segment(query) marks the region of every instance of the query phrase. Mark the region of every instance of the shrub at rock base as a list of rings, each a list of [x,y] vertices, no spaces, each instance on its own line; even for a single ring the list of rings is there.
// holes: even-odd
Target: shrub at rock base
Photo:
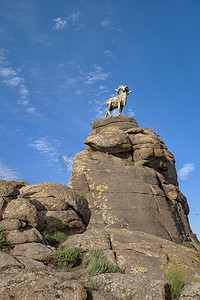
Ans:
[[[88,265],[87,272],[88,275],[92,275],[93,276],[105,273],[114,273],[119,272],[119,271],[118,267],[111,262],[106,259],[100,250],[90,250],[84,255],[83,262],[84,264]]]
[[[169,281],[170,285],[170,290],[172,299],[175,299],[180,296],[182,290],[185,284],[184,277],[182,270],[176,267],[172,268],[174,269],[168,269],[165,273],[164,275],[167,280]]]
[[[52,255],[57,265],[61,267],[74,267],[79,265],[82,263],[87,266],[86,273],[93,276],[105,273],[114,273],[119,272],[119,268],[114,264],[106,259],[103,254],[100,250],[90,250],[87,252],[81,249],[82,248],[72,247],[66,247],[63,249],[54,251]]]

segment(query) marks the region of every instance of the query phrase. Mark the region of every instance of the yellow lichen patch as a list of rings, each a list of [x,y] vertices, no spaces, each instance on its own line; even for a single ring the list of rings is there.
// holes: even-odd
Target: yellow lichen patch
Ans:
[[[89,174],[86,174],[85,176],[87,180],[92,180],[92,177],[89,176]]]
[[[199,263],[200,263],[200,261],[196,256],[195,260]]]
[[[138,266],[137,264],[136,267],[132,268],[133,273],[136,274],[142,274],[147,273],[147,268]]]
[[[89,184],[89,186],[90,190],[94,190],[95,188],[95,183],[91,184]]]
[[[194,277],[199,280],[200,280],[200,276],[197,274],[195,274]]]
[[[97,186],[96,189],[97,191],[102,192],[106,191],[108,188],[108,186],[104,184],[101,184]]]

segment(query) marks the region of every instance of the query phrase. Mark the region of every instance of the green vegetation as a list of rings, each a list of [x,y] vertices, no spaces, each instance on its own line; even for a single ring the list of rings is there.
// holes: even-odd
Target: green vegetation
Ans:
[[[54,251],[52,256],[56,264],[61,267],[72,267],[80,265],[82,263],[87,266],[86,273],[93,276],[104,273],[112,273],[119,272],[119,270],[117,266],[111,262],[107,260],[103,254],[100,250],[90,250],[86,252],[80,248],[72,247],[66,247],[62,249]]]
[[[5,252],[9,251],[8,250],[8,247],[6,242],[5,233],[1,228],[0,231],[0,251]]]
[[[130,161],[129,164],[130,166],[134,166],[135,164],[135,162],[134,161]]]
[[[55,260],[56,264],[59,266],[65,267],[70,266],[70,267],[79,265],[82,261],[83,260],[84,252],[81,248],[71,247],[66,247],[62,249],[54,251],[52,255]]]
[[[150,128],[145,125],[143,128],[145,130],[151,131],[153,133],[158,137],[163,137],[160,135],[156,132],[155,131],[156,127]]]
[[[166,270],[165,275],[164,273],[165,278],[169,281],[170,285],[170,290],[172,299],[175,299],[180,296],[182,290],[185,284],[184,277],[182,270],[177,267],[174,267],[174,268]]]
[[[64,232],[57,231],[53,233],[45,232],[45,231],[42,233],[45,240],[51,245],[56,245],[58,243],[60,244],[62,242],[66,239],[66,236]]]
[[[87,274],[93,276],[104,273],[114,273],[119,271],[118,267],[116,265],[111,262],[107,260],[100,250],[89,250],[88,253],[85,254],[82,262],[88,266],[87,270]]]
[[[64,232],[56,231],[53,236],[54,239],[59,243],[63,242],[66,238],[66,236]]]

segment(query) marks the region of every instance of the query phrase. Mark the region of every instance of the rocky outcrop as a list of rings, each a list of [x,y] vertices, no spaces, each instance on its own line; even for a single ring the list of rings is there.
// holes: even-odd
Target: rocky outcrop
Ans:
[[[121,228],[153,234],[169,240],[187,245],[191,244],[195,239],[189,225],[187,216],[189,212],[187,201],[179,189],[173,154],[169,151],[161,139],[155,133],[150,130],[140,128],[134,119],[126,116],[120,116],[107,119],[102,119],[92,122],[92,130],[85,142],[86,146],[85,150],[75,156],[72,172],[68,186],[72,188],[87,199],[92,213],[89,227],[102,228]]]
[[[49,247],[44,234],[49,234],[53,235],[56,231],[64,232],[66,237],[71,234],[84,232],[90,218],[90,212],[87,201],[84,197],[79,195],[71,189],[60,183],[49,183],[33,184],[29,185],[23,182],[7,182],[0,179],[0,200],[1,204],[0,211],[0,229],[4,231],[7,246],[11,255],[12,253],[14,261],[17,257],[26,257],[25,265],[29,264],[33,265],[30,260],[38,261],[46,264],[51,258],[53,248]]]
[[[75,157],[72,172],[68,186],[58,183],[51,183],[29,184],[22,182],[0,180],[0,227],[6,240],[7,253],[0,252],[0,269],[1,273],[0,292],[0,299],[6,300],[37,299],[118,300],[134,299],[171,300],[169,283],[164,276],[167,270],[178,268],[183,272],[186,284],[182,291],[180,299],[200,299],[200,260],[199,243],[190,228],[187,216],[189,212],[187,201],[179,189],[178,184],[174,158],[158,135],[147,129],[140,128],[133,118],[121,116],[107,119],[102,119],[92,122],[92,130],[85,142],[87,148]],[[85,265],[75,265],[75,271],[57,267],[53,264],[52,252],[56,249],[71,246],[82,248],[88,254],[87,250],[100,250],[109,261],[118,266],[119,272],[102,274],[94,277],[87,274]],[[58,231],[65,235],[65,240],[59,244],[53,237]]]

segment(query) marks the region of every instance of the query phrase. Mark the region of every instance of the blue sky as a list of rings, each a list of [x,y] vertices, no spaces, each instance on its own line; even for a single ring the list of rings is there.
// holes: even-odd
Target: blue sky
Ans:
[[[105,102],[112,95],[119,84],[125,84],[134,91],[129,95],[127,105],[122,113],[128,116],[134,116],[140,126],[156,127],[156,131],[161,135],[168,148],[175,155],[180,187],[187,198],[190,208],[190,221],[193,231],[200,237],[200,226],[199,185],[200,181],[199,130],[199,106],[200,91],[199,87],[200,71],[200,0],[126,0],[122,1],[114,0],[17,0],[2,0],[0,4],[0,137],[2,145],[0,149],[0,177],[7,180],[23,180],[29,183],[37,183],[47,181],[55,181],[67,184],[70,175],[73,157],[84,148],[84,141],[91,129],[90,122],[104,116],[106,108]]]

